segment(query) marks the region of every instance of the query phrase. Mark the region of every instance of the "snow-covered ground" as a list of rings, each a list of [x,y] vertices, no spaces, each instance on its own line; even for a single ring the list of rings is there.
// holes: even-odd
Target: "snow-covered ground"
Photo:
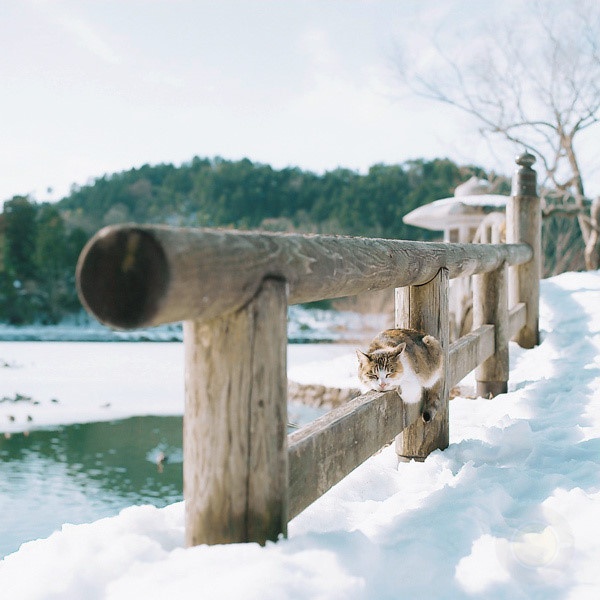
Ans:
[[[135,416],[153,415],[157,416],[182,415],[184,406],[184,349],[182,343],[130,342],[105,343],[101,342],[0,342],[0,434],[21,432],[40,427],[112,420]],[[355,346],[344,344],[290,344],[288,348],[289,378],[300,383],[318,382],[335,387],[357,387]],[[298,425],[315,418],[315,410],[293,404],[289,410],[290,421]]]
[[[86,313],[82,313],[66,318],[61,323],[54,325],[32,325],[16,326],[0,323],[0,341],[44,341],[48,342],[59,341],[90,342],[147,341],[160,342],[183,341],[182,325],[178,323],[130,331],[116,331],[102,325]],[[371,314],[367,315],[349,311],[326,310],[295,305],[288,308],[288,338],[290,342],[295,343],[356,341],[364,339],[365,331],[373,333],[382,328],[386,320],[381,315]]]
[[[423,463],[396,464],[393,448],[384,448],[291,522],[288,539],[260,547],[256,544],[183,548],[183,505],[179,503],[160,509],[144,506],[125,509],[119,516],[77,526],[66,525],[48,538],[24,544],[19,551],[0,561],[0,589],[3,597],[23,599],[242,598],[253,599],[408,599],[449,598],[594,600],[600,596],[600,539],[597,526],[600,516],[600,272],[565,274],[542,282],[541,325],[544,340],[538,348],[525,351],[512,345],[509,392],[492,400],[457,398],[451,403],[451,447],[433,454]],[[290,358],[290,377],[317,382],[351,379],[353,352],[348,346],[338,357],[317,356],[295,366]],[[103,377],[94,375],[94,365],[80,365],[89,380],[85,393],[94,394]],[[0,369],[3,396],[5,374],[29,368],[23,355],[11,366]],[[128,352],[120,369],[124,386],[136,353]],[[0,364],[13,360],[0,345]],[[40,411],[48,399],[39,387]],[[160,378],[151,367],[148,377]]]

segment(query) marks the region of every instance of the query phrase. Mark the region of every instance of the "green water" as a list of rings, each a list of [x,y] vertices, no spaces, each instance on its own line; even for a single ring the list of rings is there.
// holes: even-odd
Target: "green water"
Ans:
[[[52,429],[32,431],[28,436],[16,434],[7,439],[0,437],[0,557],[15,551],[24,542],[49,535],[64,523],[78,524],[117,514],[121,509],[136,504],[150,504],[159,507],[182,500],[182,417],[134,417],[120,421],[64,426]],[[156,463],[161,452],[167,458],[161,469]]]

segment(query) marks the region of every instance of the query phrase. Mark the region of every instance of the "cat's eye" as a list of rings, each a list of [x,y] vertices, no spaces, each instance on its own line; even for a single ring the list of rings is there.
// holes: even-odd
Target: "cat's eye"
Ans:
[[[368,378],[374,380],[378,379],[378,376],[372,373],[368,375]]]

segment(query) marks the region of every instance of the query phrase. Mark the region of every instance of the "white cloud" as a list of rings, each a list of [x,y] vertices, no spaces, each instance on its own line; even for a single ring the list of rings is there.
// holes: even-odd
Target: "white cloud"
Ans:
[[[330,3],[282,2],[249,3],[244,0],[181,0],[174,11],[172,0],[117,2],[79,2],[75,0],[32,0],[10,4],[0,24],[0,58],[4,75],[2,126],[4,150],[0,152],[0,199],[29,190],[43,190],[47,185],[66,190],[71,182],[149,162],[180,162],[197,155],[248,158],[277,166],[294,165],[317,171],[343,166],[363,170],[378,162],[396,163],[411,158],[447,157],[462,163],[477,162],[505,173],[512,169],[513,151],[494,139],[490,148],[477,132],[476,123],[454,109],[426,101],[400,85],[393,46],[405,46],[408,66],[424,66],[436,56],[430,40],[436,37],[472,49],[470,32],[488,22],[490,13],[501,10],[475,0],[405,3],[388,0],[338,0]],[[591,135],[581,141],[592,148],[596,138]]]
[[[321,28],[313,27],[304,32],[300,39],[300,48],[308,57],[312,66],[320,72],[327,72],[334,71],[339,65],[339,58],[335,51],[331,40],[326,30]]]
[[[90,24],[80,17],[72,15],[63,14],[56,17],[56,23],[64,29],[68,33],[73,36],[80,45],[102,60],[112,64],[119,64],[120,58],[112,48],[98,33]]]

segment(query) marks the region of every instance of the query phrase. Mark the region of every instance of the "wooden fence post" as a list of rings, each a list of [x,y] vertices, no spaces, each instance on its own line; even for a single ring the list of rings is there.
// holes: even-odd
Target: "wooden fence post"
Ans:
[[[521,302],[526,303],[526,324],[517,334],[514,339],[522,348],[531,348],[539,343],[539,285],[542,269],[541,236],[541,209],[540,200],[537,195],[536,172],[532,168],[536,158],[531,154],[525,153],[517,157],[516,162],[519,166],[513,177],[512,194],[507,204],[506,235],[508,243],[526,242],[532,248],[533,257],[529,262],[509,268],[509,303],[511,307]]]
[[[477,394],[483,397],[493,397],[499,394],[507,392],[507,385],[509,373],[509,353],[508,344],[510,335],[509,323],[507,283],[507,265],[501,267],[488,273],[473,275],[473,328],[477,329],[483,325],[490,324],[494,325],[494,354],[476,368]]]
[[[287,295],[285,281],[265,278],[256,296],[243,308],[207,322],[189,321],[184,322],[186,400],[184,418],[184,459],[183,466],[187,545],[250,542],[264,543],[287,533],[288,454],[287,449]]]
[[[441,269],[431,282],[421,285],[396,288],[396,327],[417,329],[434,336],[441,342],[444,352],[444,373],[439,392],[441,396],[441,407],[433,419],[427,422],[423,419],[418,419],[396,437],[396,452],[401,460],[423,460],[435,449],[445,449],[449,444],[449,417],[448,410],[449,400],[448,377],[449,318],[448,307],[448,284],[449,278],[447,269]]]
[[[597,270],[600,266],[600,196],[597,196],[592,202],[590,209],[591,227],[590,236],[586,244],[584,253],[586,268],[589,270]]]

